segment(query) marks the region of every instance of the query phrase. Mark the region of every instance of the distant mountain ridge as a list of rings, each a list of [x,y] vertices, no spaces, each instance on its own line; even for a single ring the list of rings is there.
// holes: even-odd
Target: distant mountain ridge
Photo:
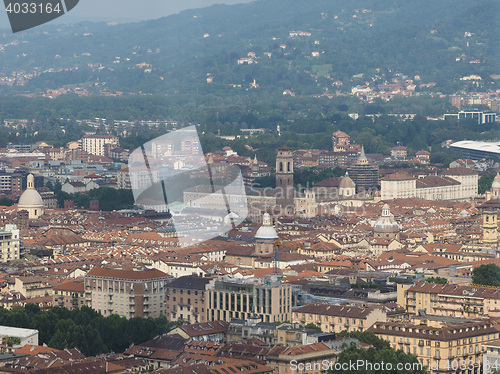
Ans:
[[[4,77],[12,76],[13,71],[22,71],[27,82],[24,86],[0,87],[2,93],[42,92],[63,87],[85,86],[92,92],[104,88],[110,91],[157,93],[204,93],[230,96],[236,90],[258,88],[269,93],[282,94],[285,89],[295,94],[312,95],[341,89],[347,91],[354,86],[369,83],[374,85],[413,80],[417,83],[436,82],[438,91],[453,92],[466,84],[459,78],[476,74],[489,82],[492,74],[500,74],[498,66],[499,48],[498,2],[490,0],[422,0],[417,2],[360,0],[346,2],[339,0],[262,0],[251,3],[234,5],[216,5],[203,9],[186,11],[156,20],[110,26],[105,23],[87,23],[64,26],[54,25],[35,31],[18,35],[4,34],[0,42],[3,46],[1,72]]]

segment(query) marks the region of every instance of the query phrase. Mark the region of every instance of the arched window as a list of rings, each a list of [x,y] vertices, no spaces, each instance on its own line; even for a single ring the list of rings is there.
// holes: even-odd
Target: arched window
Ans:
[[[287,166],[288,170],[286,171],[291,172],[291,164],[289,161]]]
[[[279,171],[281,171],[282,173],[283,169],[283,162],[280,162]]]

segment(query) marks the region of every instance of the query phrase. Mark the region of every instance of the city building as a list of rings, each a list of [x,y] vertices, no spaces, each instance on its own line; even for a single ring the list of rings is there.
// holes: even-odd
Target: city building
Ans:
[[[118,137],[111,135],[95,135],[87,134],[80,139],[80,148],[87,153],[91,155],[108,156],[108,150],[118,147],[119,143]]]
[[[400,229],[399,226],[390,210],[389,204],[384,204],[382,210],[382,214],[375,223],[373,227],[373,237],[377,239],[383,239],[390,240],[394,239],[399,240],[399,233]]]
[[[459,141],[451,144],[450,147],[458,150],[462,151],[463,157],[474,160],[480,160],[484,158],[495,158],[500,157],[500,141],[477,141],[466,140],[462,141]]]
[[[431,326],[420,324],[397,322],[377,322],[368,330],[374,333],[380,338],[390,343],[391,347],[397,350],[401,349],[406,353],[412,354],[418,358],[419,362],[427,367],[430,374],[443,373],[456,373],[460,362],[469,363],[467,367],[469,373],[479,373],[482,365],[483,345],[498,339],[499,334],[496,323],[491,320],[487,319],[478,321],[454,321],[448,324],[443,323]]]
[[[7,193],[5,194],[16,193],[22,191],[22,175],[20,174],[14,173],[0,172],[0,193]]]
[[[362,147],[361,152],[358,157],[356,161],[347,168],[347,172],[349,173],[349,177],[353,180],[356,186],[356,192],[369,191],[376,189],[378,189],[379,183],[379,171],[378,166],[372,164],[368,160],[365,154],[364,147]]]
[[[18,338],[20,343],[12,345],[13,350],[14,349],[22,347],[28,344],[33,345],[38,345],[39,334],[39,330],[21,328],[6,326],[0,326],[0,337],[5,345],[9,346],[9,338]]]
[[[113,314],[117,314],[128,318],[139,316],[140,317],[157,317],[161,315],[165,315],[165,286],[169,278],[168,275],[156,269],[148,270],[131,270],[104,268],[93,268],[86,275],[84,280],[85,286],[85,298],[89,306],[106,316]]]
[[[211,279],[191,275],[189,276],[183,276],[172,281],[165,286],[166,298],[166,307],[167,317],[169,321],[175,321],[191,323],[198,323],[207,321],[205,288]]]
[[[416,152],[416,156],[415,157],[418,163],[425,165],[430,163],[430,152],[423,150]]]
[[[490,123],[495,123],[496,119],[496,112],[486,112],[474,110],[470,111],[461,111],[457,113],[448,113],[443,115],[445,120],[452,118],[456,118],[460,120],[467,119],[472,119],[476,120],[479,125]]]
[[[277,241],[279,238],[275,229],[272,225],[271,217],[267,212],[263,216],[263,223],[261,227],[257,231],[254,237],[255,239],[255,255],[268,255],[272,254]]]
[[[385,322],[387,317],[386,313],[381,307],[375,306],[360,306],[344,304],[339,305],[335,305],[324,303],[312,303],[294,309],[292,315],[292,322],[304,325],[313,324],[321,328],[321,331],[325,333],[338,333],[342,331],[346,331],[350,332],[357,331],[364,331],[371,327],[375,322]]]
[[[20,231],[16,225],[8,224],[2,230],[0,227],[0,242],[1,258],[1,262],[4,263],[14,260],[20,259]]]
[[[483,374],[493,374],[497,372],[500,367],[500,340],[494,340],[496,341],[491,341],[483,344],[484,353],[483,354],[483,361],[484,365],[483,368]]]
[[[281,147],[277,149],[276,166],[276,205],[281,208],[281,212],[286,215],[293,214],[294,208],[294,201],[293,166],[293,153],[291,149],[287,147]]]
[[[291,315],[292,293],[290,284],[281,282],[281,277],[273,275],[274,276],[266,276],[262,279],[241,279],[237,280],[229,279],[216,279],[212,280],[207,287],[208,307],[207,305],[207,317],[209,321],[222,320],[229,321],[234,318],[239,319],[245,319],[255,316],[260,316],[264,322],[283,322],[291,319]]]
[[[482,318],[486,316],[495,317],[500,317],[500,288],[452,284],[441,284],[421,282],[413,284],[398,284],[397,289],[397,303],[405,307],[408,313],[416,315],[423,311],[429,315],[462,317],[463,318]]]
[[[34,177],[31,173],[27,178],[27,188],[22,194],[19,199],[18,206],[18,211],[27,211],[28,213],[29,219],[36,219],[44,214],[44,203],[42,198],[40,194],[36,190],[34,186]]]
[[[350,144],[349,135],[341,131],[337,131],[332,134],[332,147],[334,152],[341,152],[346,151],[349,147]]]
[[[406,160],[407,156],[407,147],[403,146],[396,146],[391,149],[391,157],[396,159],[399,160]]]
[[[85,298],[84,281],[79,281],[67,280],[59,285],[53,287],[53,305],[65,308],[71,310],[78,309],[84,305],[86,305]]]
[[[482,242],[485,246],[498,246],[498,215],[500,211],[500,200],[492,199],[487,201],[478,208],[481,210],[482,216],[482,229],[483,233]]]
[[[426,200],[467,200],[478,195],[478,175],[475,171],[464,168],[453,168],[445,171],[439,175],[432,175],[421,177],[416,177],[403,172],[398,172],[388,175],[381,179],[381,200],[386,201],[395,199],[416,197]]]

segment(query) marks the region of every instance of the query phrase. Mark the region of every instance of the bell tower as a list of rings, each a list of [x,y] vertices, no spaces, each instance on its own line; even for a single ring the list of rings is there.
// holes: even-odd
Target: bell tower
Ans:
[[[483,237],[482,241],[484,245],[491,246],[496,246],[498,243],[498,213],[500,209],[500,201],[492,199],[480,206],[482,213],[482,223]]]
[[[286,215],[291,215],[294,211],[294,201],[293,172],[293,151],[288,147],[281,147],[277,149],[276,166],[276,205],[281,208],[281,214]]]

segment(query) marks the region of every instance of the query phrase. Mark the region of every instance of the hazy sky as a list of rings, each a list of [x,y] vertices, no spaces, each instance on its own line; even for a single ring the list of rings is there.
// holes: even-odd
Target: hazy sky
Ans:
[[[60,17],[57,21],[63,22],[71,22],[76,19],[80,21],[82,20],[103,19],[109,20],[118,19],[141,20],[148,19],[154,19],[177,13],[183,10],[206,7],[215,4],[233,4],[249,2],[253,0],[80,0],[77,6],[64,17]],[[4,7],[0,5],[0,27],[8,27],[8,22],[7,15]]]

